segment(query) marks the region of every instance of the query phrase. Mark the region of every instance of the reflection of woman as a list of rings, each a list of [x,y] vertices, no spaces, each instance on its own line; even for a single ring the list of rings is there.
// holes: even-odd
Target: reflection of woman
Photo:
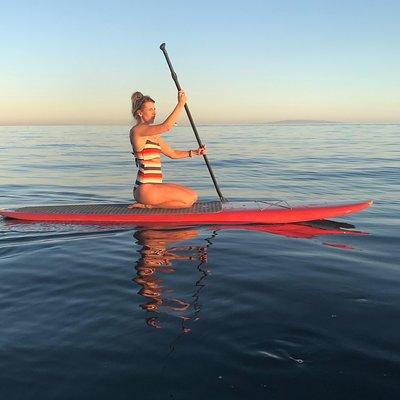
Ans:
[[[206,147],[201,147],[195,150],[173,150],[160,136],[171,130],[177,121],[186,101],[186,96],[183,91],[179,91],[177,104],[173,111],[163,123],[154,125],[156,111],[153,99],[137,91],[131,96],[132,106],[132,113],[137,122],[130,132],[130,140],[135,157],[136,163],[139,169],[133,192],[134,198],[138,203],[131,204],[131,208],[153,207],[164,208],[183,208],[190,207],[197,199],[197,193],[193,190],[184,186],[170,183],[163,183],[160,157],[161,153],[172,159],[179,159],[201,155],[207,153]]]
[[[141,287],[139,294],[146,298],[147,302],[141,305],[144,310],[155,313],[163,311],[169,313],[176,314],[184,320],[191,318],[186,314],[190,308],[191,304],[182,300],[168,296],[164,292],[171,293],[172,291],[166,289],[159,274],[170,274],[175,272],[173,265],[173,261],[184,261],[199,260],[203,263],[206,259],[206,248],[198,246],[184,246],[167,248],[170,244],[192,239],[198,236],[198,232],[194,230],[159,230],[149,229],[137,231],[134,235],[138,244],[142,246],[140,253],[140,258],[136,265],[137,275],[134,281]],[[148,324],[155,327],[159,327],[156,316],[147,319]]]

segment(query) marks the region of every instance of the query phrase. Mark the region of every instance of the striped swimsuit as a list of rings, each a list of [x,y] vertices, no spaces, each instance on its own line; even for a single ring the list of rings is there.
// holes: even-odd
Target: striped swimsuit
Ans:
[[[136,180],[134,188],[135,190],[139,185],[147,183],[162,183],[163,179],[161,168],[161,160],[160,158],[161,148],[159,144],[148,139],[147,140],[142,150],[135,153],[134,152],[136,165],[139,169]]]

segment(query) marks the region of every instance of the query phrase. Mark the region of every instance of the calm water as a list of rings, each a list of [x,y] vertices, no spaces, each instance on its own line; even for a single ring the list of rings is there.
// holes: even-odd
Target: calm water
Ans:
[[[0,399],[312,399],[397,399],[400,395],[400,268],[399,255],[400,167],[399,125],[329,125],[202,126],[198,129],[209,150],[209,158],[224,195],[231,200],[256,199],[282,199],[291,203],[330,203],[374,199],[374,208],[336,221],[354,225],[315,224],[217,230],[213,227],[139,230],[128,226],[93,226],[13,222],[0,219]],[[128,139],[128,126],[59,127],[0,127],[0,208],[31,205],[130,201],[134,174]],[[193,186],[203,199],[215,199],[215,193],[201,158],[189,160],[164,161],[166,180]],[[177,149],[195,148],[191,130],[180,126],[165,137]]]

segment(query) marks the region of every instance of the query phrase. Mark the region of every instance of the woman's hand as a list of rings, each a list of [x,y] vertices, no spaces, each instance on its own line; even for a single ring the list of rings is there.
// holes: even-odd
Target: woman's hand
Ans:
[[[195,150],[190,150],[191,154],[191,156],[198,156],[207,154],[208,150],[206,146],[202,146]]]
[[[178,91],[178,103],[183,106],[184,105],[186,104],[187,100],[185,92],[183,90],[179,90],[181,91]]]

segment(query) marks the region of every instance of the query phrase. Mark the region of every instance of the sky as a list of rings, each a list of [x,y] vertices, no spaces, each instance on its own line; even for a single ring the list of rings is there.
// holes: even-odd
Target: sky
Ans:
[[[176,90],[159,45],[164,42],[181,84],[188,96],[188,104],[196,123],[259,123],[295,119],[338,121],[342,122],[393,123],[400,122],[400,1],[338,0],[334,1],[288,0],[259,1],[215,0],[187,1],[85,0],[28,0],[0,0],[0,125],[123,124],[131,124],[130,95],[138,90],[155,98],[159,122],[166,117],[176,104]]]

